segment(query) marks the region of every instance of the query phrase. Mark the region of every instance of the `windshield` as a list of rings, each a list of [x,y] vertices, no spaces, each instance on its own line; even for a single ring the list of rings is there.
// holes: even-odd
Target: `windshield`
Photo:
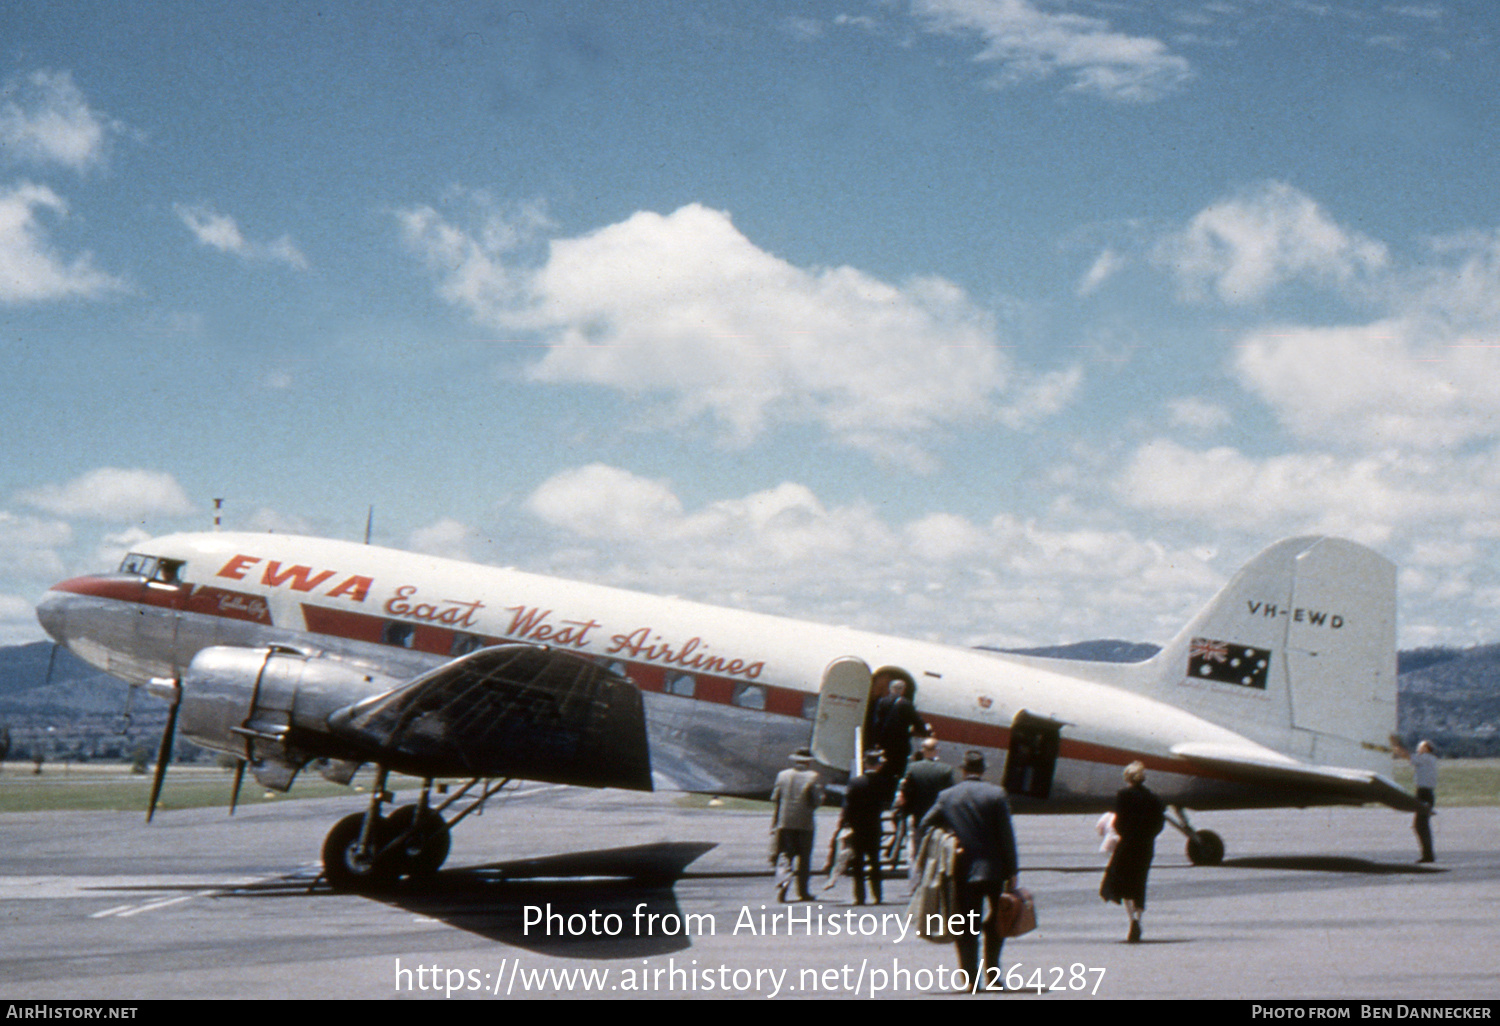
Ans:
[[[142,577],[146,580],[169,584],[179,584],[183,561],[164,558],[142,553],[130,553],[125,556],[119,568],[121,573]]]

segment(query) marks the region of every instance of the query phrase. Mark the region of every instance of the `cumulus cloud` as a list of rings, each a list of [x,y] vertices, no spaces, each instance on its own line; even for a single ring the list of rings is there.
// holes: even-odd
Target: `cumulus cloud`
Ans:
[[[734,443],[745,444],[776,423],[818,422],[842,442],[920,466],[923,454],[909,437],[945,424],[1001,418],[1027,424],[1060,408],[1078,384],[1077,371],[1042,377],[1026,395],[1006,395],[1015,375],[1001,351],[993,319],[952,283],[931,276],[893,285],[849,267],[804,270],[762,251],[737,230],[726,214],[692,204],[666,216],[644,212],[582,237],[551,239],[544,251],[534,243],[547,226],[539,215],[484,220],[475,228],[456,227],[430,207],[401,213],[403,235],[438,275],[441,295],[497,329],[531,333],[549,342],[545,356],[528,370],[536,381],[591,384],[673,399],[678,418],[712,417]]]
[[[933,31],[952,34],[978,34],[984,46],[974,59],[978,63],[998,66],[992,82],[999,87],[1059,75],[1070,77],[1069,91],[1099,96],[1110,101],[1143,102],[1156,100],[1178,88],[1194,74],[1188,60],[1172,53],[1161,40],[1116,32],[1102,19],[1073,14],[1044,11],[1026,0],[915,0],[913,10]]]
[[[1093,294],[1107,281],[1126,267],[1129,262],[1128,258],[1111,248],[1100,253],[1077,286],[1076,293],[1080,296],[1087,296]]]
[[[443,518],[433,523],[413,531],[410,537],[408,548],[431,555],[460,560],[472,560],[472,547],[477,538],[475,530],[453,518]]]
[[[707,601],[902,634],[973,643],[1025,644],[1096,637],[1106,621],[1117,635],[1167,637],[1212,588],[1217,578],[1203,555],[1168,548],[1121,530],[1053,528],[1001,514],[985,524],[950,513],[932,513],[905,525],[888,524],[868,505],[828,506],[808,487],[793,482],[688,510],[667,481],[646,479],[619,468],[594,465],[562,472],[535,490],[525,506],[533,515],[585,548],[565,570],[624,586],[692,595]]]
[[[1139,446],[1114,483],[1118,494],[1128,505],[1166,517],[1267,533],[1313,530],[1341,534],[1369,543],[1379,543],[1398,530],[1482,514],[1490,507],[1495,478],[1492,465],[1466,462],[1462,472],[1449,461],[1415,461],[1395,451],[1349,459],[1321,452],[1288,453],[1256,459],[1226,445],[1199,451],[1164,439]]]
[[[628,472],[601,464],[594,464],[558,474],[537,488],[527,500],[526,507],[545,522],[568,530],[586,539],[643,540],[663,531],[671,532],[677,528],[683,515],[682,505],[666,482],[646,480]]]
[[[16,515],[0,509],[0,562],[15,573],[53,581],[64,574],[64,563],[59,552],[74,541],[71,527],[63,522]]]
[[[1494,444],[1500,437],[1500,296],[1500,233],[1490,236],[1446,241],[1435,264],[1404,276],[1415,285],[1391,290],[1389,315],[1367,323],[1327,327],[1285,326],[1250,331],[1238,341],[1232,367],[1235,377],[1277,413],[1283,424],[1298,437],[1368,449],[1395,446],[1423,452],[1468,443]]]
[[[1009,427],[1021,429],[1034,425],[1063,411],[1072,401],[1083,381],[1083,370],[1076,365],[1065,370],[1047,373],[1028,378],[1015,389],[1015,398],[1004,405],[999,411],[999,420]]]
[[[300,535],[315,535],[319,533],[315,524],[307,518],[268,507],[260,507],[251,513],[242,521],[242,529],[255,532]]]
[[[305,269],[309,266],[306,258],[287,235],[271,242],[254,242],[244,236],[234,218],[220,213],[206,205],[175,204],[173,208],[178,217],[200,244],[251,262],[272,262],[283,263],[298,269]]]
[[[40,164],[58,164],[76,171],[84,170],[103,162],[110,138],[124,131],[122,124],[91,109],[69,73],[40,70],[24,77],[13,77],[0,87],[0,151],[13,161]]]
[[[533,492],[525,507],[540,519],[582,538],[668,548],[690,545],[697,551],[694,562],[785,568],[848,553],[862,547],[873,557],[876,552],[889,552],[892,537],[866,509],[829,510],[803,485],[788,483],[740,498],[720,500],[689,514],[667,481],[645,479],[617,468],[596,464],[557,474]]]
[[[31,643],[39,640],[40,631],[38,627],[33,603],[19,596],[0,594],[0,645],[19,645]]]
[[[1268,181],[1209,207],[1195,215],[1185,228],[1162,241],[1152,255],[1156,263],[1173,271],[1188,297],[1201,300],[1211,294],[1227,304],[1258,302],[1278,286],[1293,280],[1305,280],[1324,285],[1351,285],[1388,265],[1387,251],[1381,243],[1340,227],[1307,195],[1284,183]]]
[[[19,499],[29,506],[60,516],[105,520],[122,519],[134,520],[157,516],[178,516],[190,514],[196,509],[173,476],[167,473],[140,469],[99,468],[63,484],[49,484],[20,494]]]
[[[96,298],[127,288],[123,281],[96,268],[91,255],[85,253],[70,259],[54,250],[40,214],[46,212],[58,218],[66,217],[67,205],[54,191],[42,185],[22,183],[0,191],[0,303],[16,304],[73,297]]]
[[[1183,427],[1197,431],[1211,431],[1228,425],[1232,419],[1228,411],[1221,405],[1196,397],[1180,397],[1168,401],[1168,420],[1174,426]]]

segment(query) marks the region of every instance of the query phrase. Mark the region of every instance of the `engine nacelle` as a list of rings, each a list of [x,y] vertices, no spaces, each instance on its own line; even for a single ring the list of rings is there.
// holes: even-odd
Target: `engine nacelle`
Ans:
[[[316,756],[339,757],[340,743],[329,734],[327,720],[330,713],[393,687],[399,682],[332,660],[281,647],[255,648],[216,646],[199,650],[181,679],[179,729],[183,735],[201,746],[249,760],[261,783],[284,789],[301,766]]]

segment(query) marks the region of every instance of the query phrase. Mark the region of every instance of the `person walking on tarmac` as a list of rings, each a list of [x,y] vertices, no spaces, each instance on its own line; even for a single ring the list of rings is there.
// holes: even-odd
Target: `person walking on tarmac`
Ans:
[[[791,755],[792,767],[782,770],[776,779],[770,799],[773,806],[772,830],[774,839],[773,862],[777,871],[777,897],[785,903],[793,874],[796,880],[798,900],[810,900],[809,887],[810,865],[814,839],[815,813],[822,801],[823,793],[821,778],[813,766],[814,759],[809,749],[801,748]],[[789,861],[784,875],[780,865],[783,858]]]
[[[1155,839],[1165,825],[1165,807],[1159,798],[1145,786],[1145,766],[1137,760],[1124,768],[1126,786],[1117,792],[1114,825],[1119,837],[1101,885],[1100,895],[1105,901],[1123,903],[1129,917],[1127,943],[1138,943],[1142,936],[1141,920],[1146,906],[1147,877],[1154,854]]]
[[[865,772],[848,783],[837,831],[848,829],[851,857],[848,871],[853,879],[854,905],[865,905],[867,877],[876,906],[883,902],[880,850],[882,830],[882,815],[885,805],[884,789],[879,780],[883,762],[882,752],[874,748],[864,755]]]
[[[940,825],[955,834],[959,847],[955,873],[955,913],[963,913],[967,922],[980,921],[983,938],[983,963],[979,959],[979,934],[967,929],[954,934],[961,969],[966,973],[968,991],[1003,990],[1004,971],[1000,961],[1004,941],[999,920],[1002,893],[1015,889],[1019,872],[1016,842],[1005,790],[982,779],[986,766],[982,752],[970,750],[962,763],[963,780],[942,792],[919,824],[922,833]]]

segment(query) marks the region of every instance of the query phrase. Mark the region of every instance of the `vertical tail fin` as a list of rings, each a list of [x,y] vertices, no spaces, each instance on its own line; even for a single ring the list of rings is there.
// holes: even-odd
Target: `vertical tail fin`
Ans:
[[[1390,769],[1389,735],[1396,729],[1395,566],[1368,548],[1338,538],[1302,537],[1276,543],[1251,560],[1163,651],[1141,667],[1136,687],[1285,754],[1311,762],[1386,772]]]

